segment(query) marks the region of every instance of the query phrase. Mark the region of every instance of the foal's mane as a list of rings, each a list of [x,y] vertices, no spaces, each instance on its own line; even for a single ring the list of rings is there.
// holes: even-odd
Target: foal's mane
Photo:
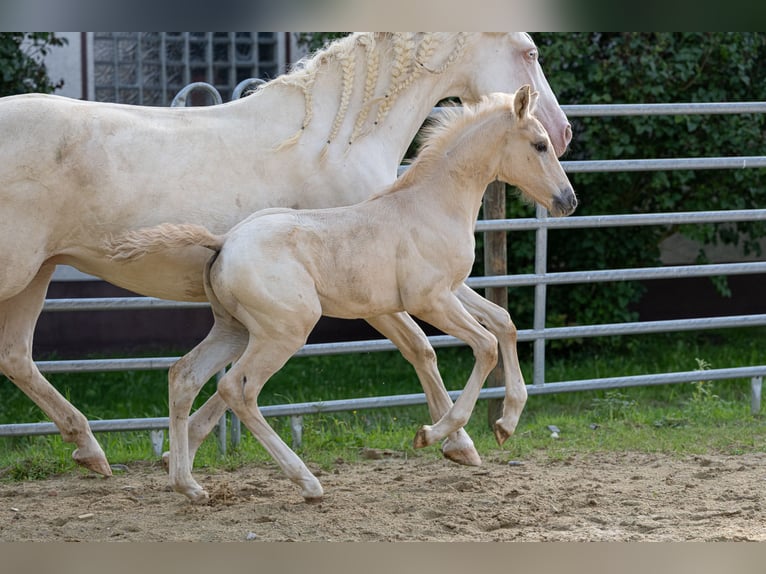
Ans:
[[[334,141],[347,114],[353,94],[354,80],[358,69],[364,68],[364,93],[355,95],[362,101],[355,119],[352,133],[348,139],[348,145],[381,124],[400,94],[423,73],[441,74],[462,56],[467,33],[440,33],[424,32],[382,33],[366,32],[357,33],[336,40],[323,49],[299,61],[290,72],[273,80],[270,84],[296,87],[303,92],[305,104],[305,114],[300,130],[281,144],[280,149],[296,143],[313,119],[313,105],[314,85],[318,74],[332,63],[337,61],[342,73],[342,83],[339,104],[330,132],[327,137],[327,145]],[[377,109],[373,122],[373,127],[363,132],[364,127],[376,105]],[[434,56],[437,52],[448,55],[433,62]]]
[[[419,151],[410,168],[401,176],[383,193],[390,193],[409,186],[413,180],[419,177],[418,172],[422,170],[428,170],[435,163],[442,160],[446,154],[464,134],[468,130],[473,129],[498,114],[505,113],[510,119],[513,102],[513,96],[497,93],[488,96],[484,96],[475,104],[467,104],[461,107],[455,106],[445,107],[438,116],[422,129],[421,133],[423,140]]]

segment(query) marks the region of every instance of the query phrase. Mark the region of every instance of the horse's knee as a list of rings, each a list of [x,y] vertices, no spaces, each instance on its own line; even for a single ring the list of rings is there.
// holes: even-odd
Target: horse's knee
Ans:
[[[494,331],[502,334],[515,340],[517,336],[517,329],[511,318],[511,317],[507,310],[500,308],[499,307],[491,320],[494,327]]]
[[[481,338],[479,342],[474,349],[474,355],[477,362],[481,362],[489,366],[490,369],[496,365],[498,358],[498,343],[496,337],[490,333],[486,333],[486,336]]]
[[[417,361],[422,364],[435,364],[437,360],[436,352],[428,340],[426,338],[422,339],[419,339],[412,350],[412,352]]]
[[[399,344],[399,350],[407,361],[414,365],[424,365],[428,364],[432,365],[436,364],[437,360],[436,353],[425,335],[421,337],[416,337],[409,339],[408,344]]]
[[[33,377],[36,368],[30,354],[17,346],[6,346],[0,353],[0,372],[4,373],[12,382],[16,383],[21,381],[28,380]]]
[[[235,404],[243,402],[243,389],[247,381],[246,375],[237,376],[231,371],[230,371],[218,381],[217,391],[223,401],[232,408]]]

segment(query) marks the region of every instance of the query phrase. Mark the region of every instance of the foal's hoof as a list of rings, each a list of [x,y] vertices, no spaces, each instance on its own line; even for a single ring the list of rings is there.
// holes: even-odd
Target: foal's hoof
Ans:
[[[458,464],[469,466],[481,466],[482,461],[471,439],[465,431],[462,429],[455,433],[452,437],[446,437],[442,444],[442,453],[445,458]]]
[[[443,450],[443,456],[447,459],[458,464],[469,466],[482,466],[482,460],[475,448],[471,447],[472,448],[467,448],[451,450]]]
[[[191,488],[186,490],[180,489],[174,489],[182,494],[184,494],[191,504],[196,505],[205,505],[209,503],[210,499],[209,493],[201,487]]]
[[[194,505],[205,505],[209,503],[210,497],[207,491],[201,490],[191,495],[187,496],[190,502]]]
[[[161,459],[162,465],[166,473],[169,473],[170,464],[169,459],[170,455],[169,451],[165,451],[162,455]]]
[[[428,439],[427,432],[428,434],[428,428],[424,424],[417,432],[413,441],[413,447],[416,449],[423,448],[431,444]]]
[[[512,433],[503,428],[497,421],[493,427],[494,434],[498,445],[502,446],[506,440],[510,437]]]
[[[81,449],[76,449],[72,454],[73,459],[77,464],[106,477],[112,477],[112,470],[103,452],[91,455],[87,455],[81,452]]]

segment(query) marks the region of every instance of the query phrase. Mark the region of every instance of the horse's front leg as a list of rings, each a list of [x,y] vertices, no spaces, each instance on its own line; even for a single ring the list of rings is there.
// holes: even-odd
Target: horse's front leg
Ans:
[[[467,311],[483,325],[497,338],[504,366],[505,391],[502,417],[494,423],[494,433],[498,444],[502,445],[507,438],[512,435],[516,428],[527,399],[527,390],[520,367],[517,350],[517,330],[506,310],[482,297],[463,283],[456,291],[456,295]]]
[[[403,312],[367,319],[368,323],[394,343],[407,361],[411,363],[414,368],[425,393],[432,421],[436,422],[452,407],[453,403],[445,387],[437,366],[436,354],[425,333],[407,313]],[[468,433],[462,428],[446,437],[442,445],[442,452],[445,458],[464,465],[475,466],[481,465],[481,459]]]
[[[110,466],[103,451],[91,431],[86,417],[62,396],[39,371],[32,358],[32,343],[35,323],[43,307],[46,291],[56,265],[44,265],[34,279],[23,291],[0,303],[0,370],[41,409],[56,424],[64,441],[77,444],[71,458],[79,465],[106,476],[112,475]]]

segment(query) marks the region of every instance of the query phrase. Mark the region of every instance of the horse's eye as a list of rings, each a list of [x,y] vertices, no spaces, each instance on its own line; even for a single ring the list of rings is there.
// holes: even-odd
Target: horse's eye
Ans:
[[[544,142],[536,142],[538,143],[533,143],[532,145],[536,151],[542,153],[546,152],[548,148],[546,143]]]
[[[530,61],[534,61],[538,59],[538,53],[536,49],[532,49],[527,52],[527,57]]]

